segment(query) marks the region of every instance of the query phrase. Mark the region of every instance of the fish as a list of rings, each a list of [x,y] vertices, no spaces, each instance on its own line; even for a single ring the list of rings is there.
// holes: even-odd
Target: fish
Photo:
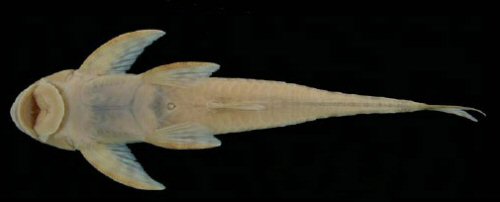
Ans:
[[[221,141],[215,135],[287,126],[329,117],[337,117],[361,114],[384,114],[410,112],[425,110],[442,112],[459,116],[477,122],[467,111],[473,111],[486,116],[482,111],[468,107],[445,105],[433,105],[407,100],[334,92],[286,82],[240,78],[228,78],[210,77],[220,68],[218,64],[210,62],[179,62],[158,66],[140,74],[127,73],[140,54],[150,45],[166,33],[160,30],[138,30],[120,35],[106,42],[89,55],[78,69],[66,69],[39,79],[22,91],[16,98],[10,110],[10,115],[17,128],[37,141],[64,150],[79,151],[88,162],[100,172],[117,182],[130,187],[145,190],[164,190],[165,186],[148,175],[126,144],[148,143],[162,148],[180,150],[208,149],[221,146]]]

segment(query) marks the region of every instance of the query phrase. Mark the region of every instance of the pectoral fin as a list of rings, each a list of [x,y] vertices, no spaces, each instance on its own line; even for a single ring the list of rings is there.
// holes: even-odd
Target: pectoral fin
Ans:
[[[94,145],[81,151],[86,160],[98,170],[102,173],[114,180],[125,185],[139,189],[148,190],[163,190],[165,187],[160,183],[154,180],[147,174],[126,145]]]
[[[147,82],[160,85],[167,85],[171,86],[184,87],[194,85],[198,80],[209,77],[211,74],[219,69],[219,65],[214,63],[204,62],[179,62],[175,63],[164,65],[154,68],[144,73],[144,78]]]
[[[220,140],[219,140],[213,136],[209,129],[199,124],[193,123],[183,123],[159,129],[153,134],[147,137],[146,141],[152,144],[162,147],[170,149],[204,149],[216,147],[220,146],[221,144]]]
[[[114,74],[118,73],[118,74],[126,72],[136,60],[146,47],[165,34],[163,31],[157,30],[138,30],[140,31],[130,32],[116,37],[101,46],[92,53],[82,64],[78,71],[84,73],[95,75]]]

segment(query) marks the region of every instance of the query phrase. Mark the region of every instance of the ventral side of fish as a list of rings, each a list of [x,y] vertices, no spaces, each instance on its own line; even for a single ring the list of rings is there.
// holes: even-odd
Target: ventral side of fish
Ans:
[[[164,35],[162,30],[140,30],[121,35],[104,44],[93,52],[78,69],[63,70],[36,81],[18,95],[10,111],[13,121],[22,132],[43,143],[65,150],[79,151],[87,161],[103,174],[120,183],[134,188],[148,190],[161,190],[166,188],[147,174],[126,145],[132,143],[147,143],[167,149],[206,149],[220,146],[221,142],[215,135],[292,125],[323,118],[347,116],[362,114],[378,114],[410,112],[428,110],[452,114],[474,121],[478,120],[466,111],[473,111],[485,115],[475,108],[445,105],[433,105],[407,100],[333,92],[285,82],[238,78],[219,78],[210,76],[220,68],[218,64],[207,62],[179,62],[155,67],[141,74],[128,74],[128,70],[145,48]]]

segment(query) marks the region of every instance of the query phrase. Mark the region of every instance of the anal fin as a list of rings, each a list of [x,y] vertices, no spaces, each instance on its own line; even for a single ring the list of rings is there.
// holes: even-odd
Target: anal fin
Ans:
[[[235,102],[223,103],[215,102],[211,102],[207,104],[208,107],[214,109],[226,109],[243,110],[256,111],[265,109],[265,106],[261,104],[257,103],[243,102]]]
[[[157,146],[170,149],[177,149],[181,150],[188,149],[205,149],[217,147],[221,145],[221,141],[214,137],[211,131],[203,125],[195,123],[181,123],[159,129],[154,132],[154,134],[147,136],[146,141]]]

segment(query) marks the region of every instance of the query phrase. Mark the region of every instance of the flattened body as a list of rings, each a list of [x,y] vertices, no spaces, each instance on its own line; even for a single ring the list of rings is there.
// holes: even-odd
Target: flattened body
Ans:
[[[199,81],[194,85],[181,87],[148,83],[142,75],[117,75],[113,76],[104,76],[89,83],[83,90],[84,113],[88,113],[88,119],[84,124],[93,130],[94,137],[101,142],[110,143],[125,143],[145,141],[146,137],[161,129],[183,124],[198,124],[208,129],[211,134],[221,134],[285,126],[328,117],[376,113],[395,113],[421,110],[428,105],[411,101],[388,98],[339,93],[322,90],[300,85],[282,82],[248,79],[208,78]]]

